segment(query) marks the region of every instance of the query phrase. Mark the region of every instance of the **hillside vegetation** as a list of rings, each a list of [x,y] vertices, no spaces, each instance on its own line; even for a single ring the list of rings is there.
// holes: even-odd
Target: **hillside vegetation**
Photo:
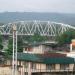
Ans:
[[[69,14],[55,13],[46,13],[40,12],[42,13],[32,12],[3,12],[5,13],[0,13],[0,22],[3,23],[13,22],[17,21],[21,21],[24,20],[22,21],[29,20],[42,20],[45,21],[43,20],[48,21],[53,21],[65,23],[73,25],[75,25],[75,14]]]

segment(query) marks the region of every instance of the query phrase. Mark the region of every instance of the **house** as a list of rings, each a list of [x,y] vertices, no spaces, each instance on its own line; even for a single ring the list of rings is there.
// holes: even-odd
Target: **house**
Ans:
[[[53,51],[52,45],[53,46],[54,45],[55,47],[56,43],[54,42],[44,42],[42,43],[35,43],[27,44],[23,46],[23,53],[28,53],[39,54],[43,54],[50,51],[50,52]]]
[[[75,62],[74,58],[70,57],[69,57],[65,54],[58,53],[52,52],[48,53],[46,49],[51,49],[48,44],[39,44],[33,45],[35,44],[31,45],[31,44],[27,46],[26,46],[23,48],[23,52],[22,53],[18,53],[17,57],[18,56],[17,60],[18,58],[17,63],[17,75],[71,75],[75,74]],[[0,68],[0,75],[11,75],[12,71],[12,61],[11,57],[4,63],[6,64],[1,65]]]
[[[74,62],[75,64],[74,58],[68,57],[66,55],[62,54],[51,53],[47,54],[39,54],[25,53],[18,53],[18,60],[17,65],[18,75],[55,75],[53,74],[58,75],[58,74],[61,75],[70,75],[75,74],[75,65]],[[9,60],[8,59],[7,64],[9,66],[4,67],[8,69],[5,69],[9,71],[7,73],[9,72],[9,74],[5,74],[6,75],[10,75],[10,71],[12,74],[11,67],[11,61]]]

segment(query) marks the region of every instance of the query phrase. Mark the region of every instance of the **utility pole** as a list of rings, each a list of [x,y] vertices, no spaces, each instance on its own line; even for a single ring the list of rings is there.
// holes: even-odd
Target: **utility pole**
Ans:
[[[12,75],[17,75],[17,30],[16,25],[13,25],[13,50],[12,63]]]

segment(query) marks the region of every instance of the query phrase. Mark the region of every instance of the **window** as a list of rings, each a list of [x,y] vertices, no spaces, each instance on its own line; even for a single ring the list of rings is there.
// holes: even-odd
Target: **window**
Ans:
[[[6,60],[4,64],[7,65],[11,65],[11,61],[7,60],[7,62]]]
[[[21,61],[19,61],[19,65],[21,66]]]
[[[55,64],[47,64],[46,67],[47,70],[50,70],[55,69]]]
[[[36,63],[32,63],[32,64],[31,68],[34,69],[36,69]]]
[[[75,46],[73,46],[72,49],[72,51],[75,51]]]
[[[32,47],[27,47],[26,46],[25,51],[32,51]]]
[[[69,68],[69,64],[60,64],[60,69],[63,70],[68,70]]]
[[[28,68],[28,62],[24,62],[24,67],[27,68]]]

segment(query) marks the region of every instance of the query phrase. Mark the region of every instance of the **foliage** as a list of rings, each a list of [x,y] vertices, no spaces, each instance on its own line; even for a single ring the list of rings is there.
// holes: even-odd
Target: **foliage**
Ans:
[[[60,45],[63,44],[67,44],[71,43],[71,40],[74,39],[75,39],[75,30],[71,30],[71,29],[67,31],[66,31],[62,34],[57,36],[56,39],[58,41],[58,45],[59,43]]]
[[[68,24],[75,25],[75,14],[66,14],[60,13],[62,14],[58,13],[42,13],[30,12],[26,12],[22,13],[18,12],[6,12],[4,13],[0,13],[0,22],[8,23],[11,22],[23,20],[32,20],[36,19],[37,20],[41,20],[46,21],[44,20],[49,20],[57,22],[67,23]],[[73,1],[75,0],[71,0]]]
[[[3,48],[2,41],[3,43],[2,39],[2,36],[0,34],[0,50],[4,49]]]
[[[46,40],[47,39],[43,36],[41,36],[37,33],[36,33],[30,38],[31,42],[42,42]]]
[[[18,36],[17,41],[17,48],[18,52],[22,52],[23,50],[23,46],[24,42],[32,43],[37,42],[42,42],[46,40],[47,38],[43,36],[38,35],[40,34],[35,33],[33,36]],[[12,54],[13,48],[13,39],[11,38],[9,38],[8,45],[8,49],[7,47],[6,51],[9,55]]]
[[[13,39],[11,37],[8,42],[8,48],[5,50],[8,55],[12,54],[13,50]]]
[[[39,35],[41,34],[36,33],[35,34],[31,36],[27,36],[23,37],[25,42],[26,40],[28,43],[41,42],[42,42],[48,39],[47,38],[47,37]]]
[[[6,50],[7,54],[10,55],[12,54],[13,50],[13,39],[11,38],[9,38],[8,44],[8,48]],[[17,44],[17,48],[18,52],[22,52],[23,48],[22,49],[23,42],[21,37],[18,37]]]
[[[22,36],[19,36],[17,39],[17,48],[18,52],[22,52],[23,50],[23,43],[24,41]]]

